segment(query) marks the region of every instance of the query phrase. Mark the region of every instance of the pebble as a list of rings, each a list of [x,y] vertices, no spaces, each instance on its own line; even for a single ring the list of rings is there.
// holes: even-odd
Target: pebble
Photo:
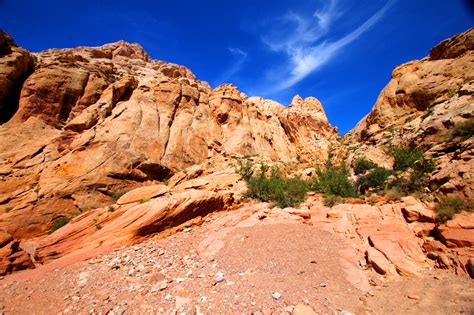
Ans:
[[[408,295],[407,297],[410,299],[414,300],[418,300],[421,298],[419,296],[415,295]]]
[[[353,315],[353,313],[351,312],[346,310],[342,310],[339,314],[340,315]]]
[[[320,285],[318,286],[323,287],[327,287],[327,284],[325,283],[320,283]]]
[[[285,311],[291,314],[292,314],[294,309],[295,309],[295,307],[291,305],[285,307]]]
[[[279,300],[281,298],[281,294],[278,292],[274,292],[273,294],[272,292],[272,296],[275,300]]]
[[[218,272],[214,278],[216,284],[224,281],[225,279],[224,274],[220,272],[219,273]]]

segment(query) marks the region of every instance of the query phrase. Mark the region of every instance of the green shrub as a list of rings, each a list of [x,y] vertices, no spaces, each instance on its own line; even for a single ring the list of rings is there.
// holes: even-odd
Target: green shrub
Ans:
[[[355,174],[357,175],[362,174],[369,170],[374,168],[378,165],[371,161],[361,157],[355,160],[353,169]]]
[[[253,166],[252,161],[251,161],[248,159],[237,159],[238,166],[237,167],[235,170],[236,173],[240,175],[241,175],[244,180],[247,180],[252,176],[253,172]]]
[[[299,206],[306,198],[306,194],[308,191],[308,183],[302,179],[296,178],[286,179],[275,172],[271,172],[273,173],[270,177],[266,177],[264,173],[259,174],[259,176],[250,177],[247,181],[247,185],[248,189],[247,196],[253,198],[263,201],[267,201],[276,202],[280,208]]]
[[[389,170],[383,167],[379,167],[377,166],[365,175],[361,175],[358,180],[356,184],[360,192],[364,192],[371,188],[378,190],[383,189],[388,178],[392,175],[392,171]]]
[[[114,191],[110,197],[111,200],[116,203],[120,197],[121,197],[128,191],[124,190],[117,190],[119,191]]]
[[[50,230],[49,233],[50,234],[69,223],[70,219],[71,218],[65,217],[62,217],[55,219],[53,225]]]
[[[435,169],[436,165],[435,160],[422,158],[413,165],[413,171],[419,175],[424,175],[431,174]]]
[[[436,208],[437,215],[436,217],[437,221],[443,223],[453,218],[456,214],[460,213],[464,210],[469,211],[473,211],[473,206],[472,201],[466,201],[465,199],[458,197],[444,197],[437,203]]]
[[[394,168],[393,166],[394,171],[404,171],[411,167],[422,157],[423,153],[422,149],[416,148],[410,148],[410,147],[391,145],[388,150],[388,153],[394,157]]]
[[[336,205],[344,202],[344,199],[338,196],[330,195],[324,195],[324,205],[329,206],[327,207],[332,207]]]
[[[403,195],[402,194],[400,190],[396,188],[392,188],[384,191],[383,194],[387,199],[389,201],[396,201],[400,200]]]
[[[326,170],[319,169],[316,171],[317,177],[312,186],[313,189],[328,195],[333,195],[343,197],[355,197],[356,193],[354,185],[349,178],[350,172],[345,164],[338,166],[333,166],[329,160],[326,166]]]
[[[110,212],[114,212],[115,210],[114,206],[113,205],[109,205],[108,207],[108,211]]]
[[[474,135],[474,118],[469,118],[469,119],[461,123],[455,125],[451,131],[451,135],[454,137],[459,137],[468,138]]]

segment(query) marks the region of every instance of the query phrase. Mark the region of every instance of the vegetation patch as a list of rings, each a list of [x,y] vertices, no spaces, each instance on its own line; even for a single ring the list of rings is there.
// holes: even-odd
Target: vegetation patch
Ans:
[[[387,179],[394,173],[392,171],[383,167],[376,166],[376,167],[372,169],[364,175],[359,176],[358,181],[357,179],[356,185],[361,193],[364,193],[370,189],[377,190],[383,190],[385,187]]]
[[[451,136],[456,137],[468,138],[474,135],[474,118],[469,118],[469,119],[463,122],[456,124],[451,131]]]
[[[332,207],[338,204],[340,204],[344,202],[344,198],[340,197],[341,196],[328,195],[324,195],[324,205],[329,206],[327,207]]]
[[[357,175],[365,173],[365,172],[374,168],[377,167],[377,164],[369,160],[362,157],[355,160],[353,169],[355,174]]]
[[[253,163],[249,159],[243,158],[245,159],[237,159],[238,166],[237,167],[235,170],[236,173],[242,176],[243,179],[247,181],[252,176],[253,172]]]
[[[463,211],[467,211],[471,212],[474,211],[474,206],[472,200],[467,201],[460,197],[444,197],[437,203],[436,208],[437,215],[436,216],[437,221],[441,223],[445,223],[446,221],[450,220],[457,214]]]
[[[247,179],[247,185],[248,189],[247,196],[253,198],[263,201],[274,202],[281,208],[290,207],[296,207],[305,201],[309,186],[307,182],[299,178],[285,178],[276,172],[272,172],[271,176],[267,177],[264,173],[259,174],[259,176],[252,176]]]
[[[388,153],[393,156],[394,160],[394,168],[393,166],[394,171],[404,171],[408,169],[413,166],[415,162],[422,158],[423,152],[420,148],[412,148],[407,146],[403,146],[391,145],[388,149]]]
[[[349,168],[343,163],[342,165],[336,166],[333,165],[331,159],[329,159],[326,165],[326,169],[318,169],[316,172],[317,178],[312,184],[311,188],[326,195],[330,195],[342,197],[356,197],[356,192],[354,184],[349,178],[350,174]]]
[[[53,225],[50,230],[49,233],[50,234],[54,232],[64,226],[68,223],[69,223],[70,219],[71,218],[65,217],[61,217],[56,219],[55,218]]]
[[[110,196],[110,199],[115,203],[128,191],[124,190],[116,190],[118,191],[114,191]]]

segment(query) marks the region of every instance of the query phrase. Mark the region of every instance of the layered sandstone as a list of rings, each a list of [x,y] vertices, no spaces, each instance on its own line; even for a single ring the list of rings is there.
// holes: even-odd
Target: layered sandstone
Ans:
[[[52,49],[32,54],[14,45],[7,35],[2,33],[2,46],[10,53],[0,55],[0,73],[7,73],[6,87],[22,85],[15,101],[19,108],[4,119],[9,121],[0,127],[0,230],[5,230],[16,238],[32,237],[46,233],[56,218],[73,215],[110,204],[110,196],[119,190],[124,190],[165,180],[190,166],[204,163],[217,157],[242,156],[259,156],[264,159],[283,162],[324,163],[329,152],[343,152],[337,138],[337,131],[328,122],[321,104],[314,98],[296,98],[289,107],[258,97],[248,97],[230,83],[213,89],[205,82],[198,80],[189,69],[179,65],[151,59],[140,45],[121,41],[98,47],[81,47],[70,49]],[[34,69],[23,84],[21,77],[31,69],[34,56]],[[0,96],[0,107],[12,106],[5,99]]]
[[[433,190],[445,194],[462,194],[469,198],[474,198],[474,163],[472,159],[474,151],[474,144],[472,136],[453,136],[452,129],[474,117],[474,28],[467,31],[442,42],[431,50],[430,55],[421,60],[415,60],[399,66],[393,71],[391,80],[381,93],[370,113],[356,125],[354,129],[344,136],[345,143],[349,145],[350,157],[364,156],[382,165],[390,166],[390,160],[385,151],[385,147],[391,143],[418,146],[426,151],[425,156],[436,158],[437,169],[431,179]]]

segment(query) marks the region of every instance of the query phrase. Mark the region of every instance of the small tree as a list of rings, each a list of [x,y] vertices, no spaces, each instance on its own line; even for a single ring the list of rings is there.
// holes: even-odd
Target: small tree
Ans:
[[[393,167],[394,171],[404,171],[413,166],[415,162],[421,158],[423,154],[422,150],[418,148],[411,148],[407,146],[401,146],[391,145],[388,149],[388,153],[394,157],[394,165]]]
[[[325,194],[338,196],[343,197],[352,197],[356,196],[355,188],[353,182],[349,178],[350,172],[345,163],[339,166],[334,166],[329,159],[325,169],[320,169],[316,170],[317,178],[313,183],[312,188],[317,191],[322,192]]]
[[[373,162],[362,157],[360,157],[355,160],[353,169],[355,174],[357,175],[365,173],[365,172],[374,168],[378,165]]]
[[[360,192],[365,193],[367,190],[372,189],[380,190],[385,188],[386,180],[392,175],[392,171],[382,167],[377,166],[370,171],[366,174],[359,177],[356,183],[356,185],[359,189]]]

